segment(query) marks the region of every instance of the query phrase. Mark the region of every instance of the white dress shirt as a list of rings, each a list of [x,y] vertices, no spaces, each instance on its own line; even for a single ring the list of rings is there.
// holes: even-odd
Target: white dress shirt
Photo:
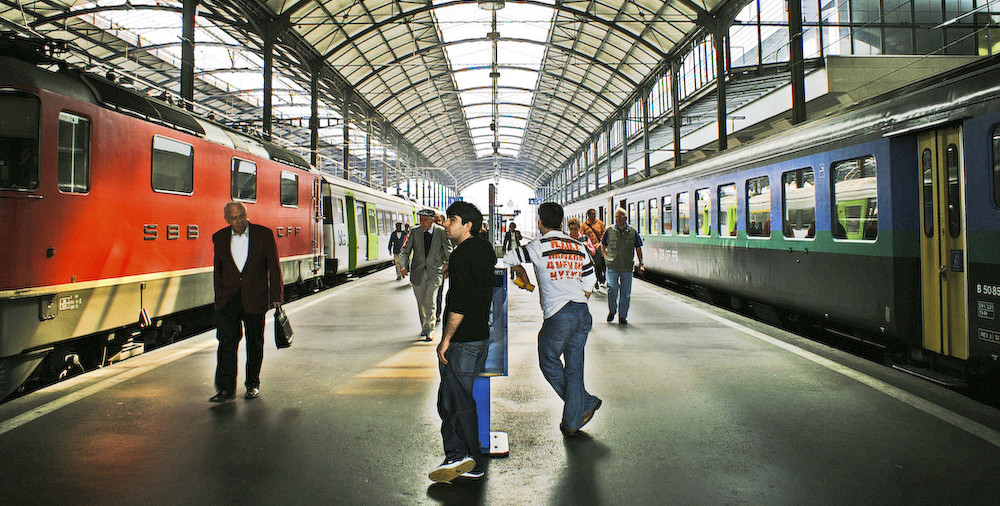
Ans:
[[[231,253],[234,261],[239,271],[242,272],[245,266],[248,257],[249,249],[249,225],[243,234],[236,234],[234,230],[232,233],[231,246]]]

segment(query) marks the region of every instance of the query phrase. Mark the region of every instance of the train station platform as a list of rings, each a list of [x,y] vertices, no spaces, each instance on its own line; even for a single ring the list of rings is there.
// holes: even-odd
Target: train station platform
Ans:
[[[587,348],[586,387],[605,401],[582,437],[564,438],[558,428],[562,404],[538,371],[535,337],[542,321],[536,293],[511,288],[509,300],[509,376],[492,379],[492,428],[509,434],[509,457],[493,459],[484,479],[432,485],[426,474],[443,459],[436,408],[437,373],[433,343],[421,343],[411,287],[385,270],[285,305],[296,332],[293,348],[275,351],[268,322],[260,399],[227,402],[211,404],[216,343],[213,331],[67,381],[0,405],[0,504],[203,505],[226,504],[495,504],[639,505],[654,504],[995,504],[1000,496],[1000,415],[997,410],[893,369],[846,354],[637,280],[627,327],[606,323],[606,296],[599,291],[590,302],[594,325]]]

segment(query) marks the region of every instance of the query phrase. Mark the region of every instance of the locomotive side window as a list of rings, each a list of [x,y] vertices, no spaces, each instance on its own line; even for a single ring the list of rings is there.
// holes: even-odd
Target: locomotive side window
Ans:
[[[815,210],[816,202],[814,172],[813,168],[803,168],[786,172],[782,175],[783,205],[784,212],[783,235],[788,238],[801,239],[812,239],[815,235]]]
[[[674,222],[673,211],[673,195],[667,195],[662,197],[662,233],[665,235],[673,235],[673,226]]]
[[[660,227],[659,212],[657,212],[657,205],[655,197],[654,199],[649,199],[648,203],[648,207],[650,223],[650,228],[649,233],[653,235],[659,235],[661,229]]]
[[[710,192],[709,188],[705,188],[696,190],[696,235],[706,237],[711,235]]]
[[[71,193],[85,193],[89,191],[90,183],[89,149],[90,129],[90,123],[87,118],[66,112],[59,113],[58,141],[57,182],[60,191]]]
[[[768,175],[746,180],[747,222],[747,235],[753,237],[769,237],[771,225],[771,198]]]
[[[718,186],[718,228],[720,237],[735,237],[737,234],[737,189],[735,183]]]
[[[282,206],[288,206],[297,207],[299,198],[298,195],[298,174],[283,170],[281,174],[280,185],[280,200]]]
[[[39,100],[35,96],[18,93],[0,93],[0,107],[5,118],[18,119],[14,121],[0,121],[0,189],[9,190],[36,190],[39,183]]]
[[[157,135],[153,137],[152,166],[152,188],[157,191],[185,194],[191,194],[193,190],[193,146],[189,144],[165,137]]]
[[[231,185],[231,197],[235,200],[240,200],[254,202],[257,197],[256,190],[257,186],[256,182],[257,168],[255,163],[237,158],[233,158],[232,162]]]
[[[832,234],[836,239],[863,240],[875,240],[877,236],[877,220],[878,216],[877,195],[876,160],[872,155],[833,163],[830,171],[834,178]]]
[[[678,235],[690,235],[690,217],[689,194],[688,192],[677,193],[678,228]]]

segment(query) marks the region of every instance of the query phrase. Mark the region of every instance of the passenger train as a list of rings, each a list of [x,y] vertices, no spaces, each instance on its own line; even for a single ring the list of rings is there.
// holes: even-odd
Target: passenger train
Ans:
[[[623,207],[642,236],[645,271],[691,287],[704,298],[739,309],[751,308],[786,322],[809,321],[837,333],[889,349],[896,360],[969,374],[995,374],[1000,367],[1000,199],[1000,57],[988,58],[797,126],[783,132],[681,167],[648,180],[568,204],[567,216],[583,216],[590,207],[612,222],[612,208]]]
[[[65,68],[53,73],[26,59],[0,55],[0,191],[0,379],[0,399],[15,391],[34,370],[58,372],[67,362],[87,370],[107,363],[137,341],[167,343],[197,314],[204,320],[213,300],[211,233],[227,226],[222,212],[226,201],[243,201],[251,221],[274,229],[285,284],[310,285],[328,277],[389,262],[388,238],[396,222],[415,223],[415,204],[317,171],[297,154],[259,138],[225,128],[95,75]]]

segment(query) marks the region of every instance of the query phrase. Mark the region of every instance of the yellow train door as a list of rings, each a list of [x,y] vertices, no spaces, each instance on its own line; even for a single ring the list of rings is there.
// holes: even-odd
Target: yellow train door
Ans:
[[[923,341],[925,349],[960,359],[968,359],[966,249],[965,235],[964,174],[960,126],[955,126],[918,134],[918,160],[921,177],[920,207],[921,211],[921,256],[923,319]]]

